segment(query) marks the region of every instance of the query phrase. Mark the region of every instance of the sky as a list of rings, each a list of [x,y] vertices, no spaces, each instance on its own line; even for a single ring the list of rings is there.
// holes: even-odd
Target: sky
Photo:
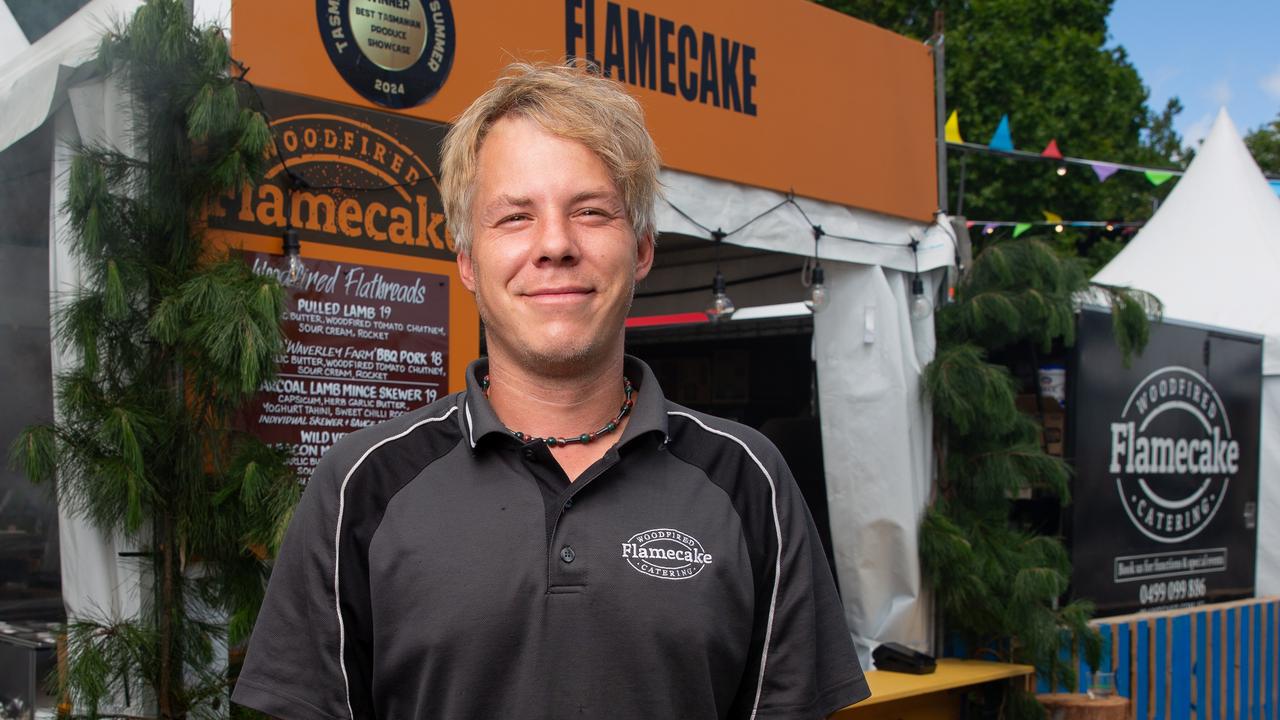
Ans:
[[[1174,124],[1187,145],[1196,145],[1206,135],[1220,107],[1224,106],[1242,135],[1280,116],[1280,43],[1276,32],[1280,25],[1280,0],[1116,0],[1109,22],[1109,47],[1123,46],[1150,92],[1149,107],[1159,113],[1170,97],[1177,96],[1185,108]]]

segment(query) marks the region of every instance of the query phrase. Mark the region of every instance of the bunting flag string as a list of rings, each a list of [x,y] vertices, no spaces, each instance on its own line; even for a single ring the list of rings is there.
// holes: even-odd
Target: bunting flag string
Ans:
[[[1159,186],[1171,179],[1183,175],[1183,169],[1154,167],[1068,156],[1063,155],[1055,138],[1050,140],[1042,152],[1038,153],[1016,149],[1012,139],[1010,122],[1008,114],[1002,115],[998,125],[989,142],[985,145],[963,141],[957,110],[953,110],[945,126],[945,137],[948,147],[958,150],[1000,155],[1017,159],[1040,160],[1049,160],[1059,163],[1059,174],[1066,174],[1066,164],[1084,165],[1091,168],[1100,182],[1104,182],[1119,170],[1142,173],[1153,186]]]

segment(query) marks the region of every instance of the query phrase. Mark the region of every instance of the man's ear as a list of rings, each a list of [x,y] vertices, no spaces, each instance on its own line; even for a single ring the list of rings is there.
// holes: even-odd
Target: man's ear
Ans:
[[[457,263],[459,275],[461,281],[468,291],[475,293],[475,277],[473,261],[471,256],[469,250],[458,249],[457,258]]]
[[[637,256],[635,282],[638,282],[644,279],[649,273],[652,268],[655,257],[655,244],[653,235],[651,234],[639,239],[637,247]]]

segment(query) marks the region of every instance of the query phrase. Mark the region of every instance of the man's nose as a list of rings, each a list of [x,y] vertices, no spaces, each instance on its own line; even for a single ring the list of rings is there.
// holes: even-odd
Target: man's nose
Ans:
[[[546,217],[537,227],[537,240],[535,250],[538,264],[571,264],[576,262],[579,257],[578,237],[570,218],[556,215]]]

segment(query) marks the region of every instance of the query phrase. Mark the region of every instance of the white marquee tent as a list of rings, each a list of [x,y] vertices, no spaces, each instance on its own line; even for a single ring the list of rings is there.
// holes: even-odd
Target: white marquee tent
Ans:
[[[1256,334],[1264,336],[1259,481],[1257,594],[1280,594],[1280,283],[1280,202],[1243,142],[1237,129],[1223,108],[1184,176],[1151,220],[1112,261],[1093,278],[1096,283],[1137,288],[1154,293],[1164,304],[1165,317]]]

